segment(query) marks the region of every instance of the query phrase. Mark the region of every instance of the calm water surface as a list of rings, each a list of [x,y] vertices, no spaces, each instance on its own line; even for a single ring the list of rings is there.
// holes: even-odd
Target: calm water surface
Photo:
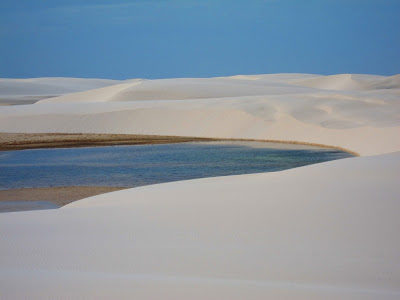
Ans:
[[[31,187],[70,186],[112,186],[131,187],[171,181],[217,176],[263,172],[276,171],[332,160],[349,157],[350,154],[336,150],[296,146],[297,149],[279,149],[276,144],[253,142],[234,142],[230,143],[208,142],[206,143],[189,143],[154,145],[116,146],[85,148],[51,149],[42,149],[0,152],[0,189],[7,189]],[[288,146],[281,145],[280,147],[287,148]]]

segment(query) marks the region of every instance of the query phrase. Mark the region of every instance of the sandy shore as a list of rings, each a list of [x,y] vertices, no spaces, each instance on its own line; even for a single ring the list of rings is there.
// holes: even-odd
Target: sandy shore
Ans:
[[[47,148],[91,147],[102,146],[126,145],[163,144],[189,142],[233,142],[237,141],[242,142],[253,142],[268,143],[278,148],[287,147],[294,149],[299,149],[312,147],[334,149],[346,152],[359,157],[359,153],[340,147],[321,144],[293,141],[257,139],[247,139],[211,138],[172,136],[150,135],[114,134],[66,133],[0,133],[0,151]]]
[[[70,186],[66,187],[57,187],[35,188],[27,188],[3,190],[0,190],[0,203],[9,202],[17,202],[44,201],[52,203],[60,207],[77,200],[96,195],[113,191],[124,189],[123,187],[92,186]],[[0,211],[2,211],[0,204]]]
[[[29,149],[44,148],[59,148],[78,147],[99,146],[122,145],[160,144],[199,141],[212,141],[217,139],[203,138],[169,136],[147,135],[121,134],[96,134],[74,133],[0,133],[0,151]]]

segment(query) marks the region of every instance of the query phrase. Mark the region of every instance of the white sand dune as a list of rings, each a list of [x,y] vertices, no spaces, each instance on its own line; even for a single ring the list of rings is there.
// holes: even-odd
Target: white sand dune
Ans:
[[[133,80],[102,88],[44,100],[32,105],[0,107],[0,132],[99,132],[249,138],[295,141],[333,145],[371,156],[345,159],[278,172],[202,179],[155,185],[105,194],[78,201],[58,210],[0,214],[0,289],[3,297],[41,299],[45,298],[142,299],[400,299],[400,220],[398,213],[400,206],[400,95],[399,76],[341,75],[326,76],[303,74],[272,74],[268,75],[248,75],[201,79]]]
[[[396,75],[391,77],[367,75],[341,75],[327,76],[303,74],[270,74],[196,79],[127,80],[115,85],[43,100],[34,105],[15,107],[3,107],[0,111],[0,130],[8,132],[68,132],[158,134],[188,136],[234,138],[245,138],[294,141],[340,146],[365,155],[393,152],[400,150],[399,128],[400,124],[400,84]],[[360,85],[368,85],[368,88],[360,89]]]
[[[298,85],[321,89],[334,90],[358,90],[381,89],[391,85],[387,82],[394,82],[393,88],[400,88],[400,81],[395,76],[391,77],[371,75],[357,74],[341,74],[337,75],[325,76],[303,80],[295,81],[291,82]]]
[[[5,104],[9,105],[16,104],[28,104],[33,103],[41,99],[53,97],[69,93],[73,93],[86,90],[99,88],[118,83],[118,80],[96,79],[74,78],[57,78],[40,78],[16,79],[0,78],[0,104]]]
[[[88,91],[73,95],[69,95],[55,99],[42,100],[41,103],[69,103],[73,101],[82,102],[93,101],[97,102],[114,101],[156,100],[179,100],[194,99],[217,98],[236,97],[245,96],[285,94],[299,93],[308,91],[309,89],[302,87],[287,84],[281,80],[264,80],[261,78],[249,78],[242,76],[243,77],[215,78],[184,78],[170,79],[148,80],[134,80],[95,91]]]

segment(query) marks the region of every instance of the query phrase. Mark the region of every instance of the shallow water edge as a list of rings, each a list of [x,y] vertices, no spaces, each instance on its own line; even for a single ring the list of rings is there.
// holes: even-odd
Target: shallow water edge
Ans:
[[[0,133],[0,151],[51,148],[65,148],[88,147],[95,147],[119,145],[134,145],[157,144],[166,144],[188,142],[208,142],[212,141],[219,142],[230,141],[247,142],[257,142],[286,145],[307,146],[330,149],[334,149],[349,153],[355,156],[359,156],[359,154],[348,149],[332,145],[328,145],[298,141],[273,140],[267,139],[246,139],[224,138],[190,137],[181,136],[147,135],[130,134],[80,133]]]

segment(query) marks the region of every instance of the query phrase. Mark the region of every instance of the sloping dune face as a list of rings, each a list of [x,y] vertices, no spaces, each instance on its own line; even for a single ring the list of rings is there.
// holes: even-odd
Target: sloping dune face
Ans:
[[[67,102],[75,101],[79,102],[94,101],[98,102],[113,101],[164,100],[180,100],[250,96],[274,94],[284,94],[299,93],[307,91],[309,89],[299,86],[287,84],[287,82],[299,78],[310,78],[318,77],[317,75],[289,74],[278,74],[276,75],[245,75],[239,76],[212,78],[183,78],[152,80],[129,80],[119,85],[99,90],[94,95],[95,91],[84,92],[79,94],[40,101],[43,103]]]
[[[73,93],[86,90],[99,88],[110,85],[116,84],[118,81],[114,80],[100,79],[68,78],[42,78],[20,79],[12,79],[0,78],[0,104],[6,104],[10,105],[15,104],[26,104],[33,103],[41,99],[53,97],[69,93]]]
[[[0,112],[0,130],[10,132],[71,132],[152,134],[228,138],[247,138],[305,142],[342,147],[366,155],[384,153],[400,150],[399,128],[400,124],[400,88],[399,75],[393,76],[358,75],[343,74],[327,76],[307,74],[268,74],[264,75],[242,75],[227,77],[205,78],[186,78],[151,80],[136,79],[119,82],[114,85],[42,100],[34,105],[19,107],[4,107]]]
[[[400,75],[388,76],[390,77],[382,76],[371,75],[353,74],[339,74],[341,75],[336,75],[320,77],[309,79],[295,81],[291,82],[300,86],[305,86],[319,89],[334,90],[359,90],[394,89],[399,89],[400,85]]]

